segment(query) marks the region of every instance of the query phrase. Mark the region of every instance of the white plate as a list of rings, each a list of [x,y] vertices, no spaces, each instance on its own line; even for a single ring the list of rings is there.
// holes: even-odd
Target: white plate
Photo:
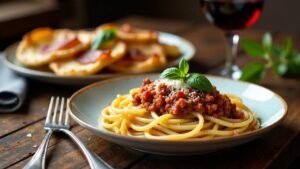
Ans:
[[[82,85],[91,83],[96,81],[123,75],[125,75],[121,73],[100,73],[93,75],[78,77],[74,77],[70,76],[66,77],[57,76],[46,67],[39,69],[32,69],[24,66],[19,63],[16,58],[16,49],[19,43],[15,43],[7,48],[4,52],[4,63],[11,69],[21,75],[34,79],[41,81],[53,83],[57,84],[72,85]],[[194,45],[185,39],[180,37],[176,35],[163,32],[159,32],[159,41],[164,43],[178,46],[182,54],[182,56],[178,58],[167,63],[166,67],[174,66],[178,64],[181,58],[185,58],[185,59],[189,60],[193,57],[195,53],[195,49]]]
[[[68,106],[72,118],[86,129],[90,130],[104,139],[126,147],[130,147],[142,151],[156,154],[181,155],[202,154],[242,144],[261,136],[279,124],[286,114],[287,110],[286,102],[278,95],[270,90],[258,85],[239,81],[235,81],[224,78],[212,76],[207,76],[214,86],[215,85],[220,92],[233,94],[241,97],[244,103],[253,111],[257,113],[261,123],[261,128],[257,130],[233,136],[220,138],[216,138],[208,140],[189,140],[175,141],[157,140],[149,139],[118,135],[108,131],[100,126],[99,121],[101,117],[101,110],[107,106],[116,96],[118,94],[124,94],[128,93],[130,89],[140,86],[143,79],[147,77],[151,79],[156,79],[159,75],[140,75],[116,78],[95,83],[83,88],[75,93],[70,99]]]

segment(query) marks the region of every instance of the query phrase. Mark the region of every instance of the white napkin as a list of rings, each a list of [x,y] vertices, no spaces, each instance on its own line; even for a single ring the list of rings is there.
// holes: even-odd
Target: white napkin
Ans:
[[[27,86],[26,79],[15,74],[15,73],[8,69],[6,65],[5,64],[4,66],[2,53],[0,53],[0,113],[6,113],[13,112],[20,108],[25,98]]]

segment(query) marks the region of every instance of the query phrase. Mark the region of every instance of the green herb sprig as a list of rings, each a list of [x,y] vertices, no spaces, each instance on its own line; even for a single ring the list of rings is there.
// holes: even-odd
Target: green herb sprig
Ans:
[[[101,45],[109,41],[110,41],[116,37],[116,29],[113,28],[111,29],[104,30],[97,34],[97,35],[93,41],[92,44],[91,48],[92,50],[96,50],[100,48]]]
[[[185,83],[192,88],[203,91],[210,92],[213,90],[212,84],[211,83],[205,76],[198,73],[188,73],[189,69],[189,65],[186,59],[181,59],[178,69],[177,67],[172,67],[164,70],[161,74],[161,78],[164,78],[174,80],[183,80],[184,82]]]
[[[264,34],[261,43],[254,40],[248,39],[242,39],[241,44],[245,52],[249,55],[255,59],[255,61],[246,65],[243,69],[240,79],[241,80],[253,82],[258,82],[264,78],[265,74],[268,69],[272,69],[274,73],[280,76],[293,75],[300,75],[300,53],[296,52],[293,48],[293,43],[291,37],[287,37],[283,45],[274,44],[272,40],[271,34],[269,32]]]

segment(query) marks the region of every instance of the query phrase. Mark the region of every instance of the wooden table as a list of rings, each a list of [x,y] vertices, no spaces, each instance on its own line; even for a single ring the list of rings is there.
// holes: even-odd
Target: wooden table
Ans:
[[[287,117],[282,124],[264,136],[250,143],[208,155],[184,157],[171,157],[146,154],[113,144],[102,139],[73,122],[73,126],[72,131],[93,151],[115,168],[142,168],[146,169],[159,168],[231,168],[251,168],[255,169],[264,168],[297,168],[300,160],[300,137],[299,133],[300,125],[300,78],[281,78],[269,73],[266,78],[261,84],[281,95],[287,101],[289,108],[289,112]],[[17,113],[11,114],[0,114],[0,168],[20,168],[26,164],[35,152],[45,133],[43,127],[47,108],[51,96],[69,96],[79,88],[73,87],[59,86],[33,81],[30,81],[28,95],[24,106]],[[193,42],[197,48],[196,56],[192,63],[192,69],[203,73],[209,70],[217,69],[221,68],[224,60],[224,49],[225,39],[220,31],[216,28],[210,25],[200,25],[196,23],[184,22],[173,20],[156,19],[136,17],[128,17],[118,22],[128,22],[136,26],[145,27],[177,34]],[[68,138],[61,134],[56,134],[50,142],[47,163],[48,168],[89,168],[89,167],[84,157],[73,142]],[[263,31],[249,29],[242,32],[242,36],[246,36],[254,38],[261,38]],[[238,61],[239,65],[243,65],[250,60],[240,49]],[[282,42],[286,34],[277,32],[274,37],[275,41]],[[300,34],[294,34],[295,47],[300,47]]]

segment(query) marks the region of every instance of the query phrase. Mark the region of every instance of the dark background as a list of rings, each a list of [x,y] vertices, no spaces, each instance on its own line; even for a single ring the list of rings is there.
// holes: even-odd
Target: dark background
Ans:
[[[15,41],[19,40],[24,33],[41,26],[50,26],[55,28],[64,27],[77,29],[82,28],[94,27],[102,23],[116,20],[128,16],[134,15],[159,18],[165,18],[188,21],[189,22],[207,22],[199,9],[198,0],[0,0],[0,51],[4,48]],[[252,28],[265,30],[291,32],[296,32],[300,30],[300,14],[298,13],[300,5],[300,0],[265,0],[263,13],[257,24]]]

